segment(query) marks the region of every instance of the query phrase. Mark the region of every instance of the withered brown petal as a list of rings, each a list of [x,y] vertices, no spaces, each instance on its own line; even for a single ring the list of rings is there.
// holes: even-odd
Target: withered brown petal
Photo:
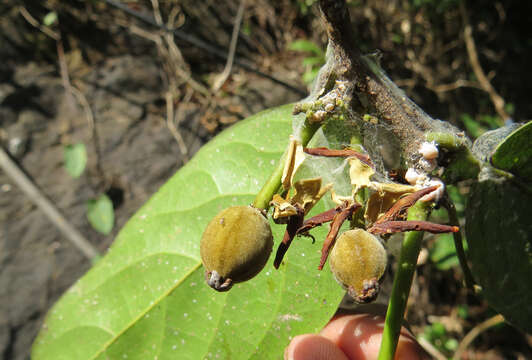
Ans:
[[[460,227],[434,223],[426,221],[387,221],[377,224],[375,224],[367,231],[373,234],[390,234],[399,232],[412,231],[424,231],[437,234],[437,233],[441,233],[458,232]]]

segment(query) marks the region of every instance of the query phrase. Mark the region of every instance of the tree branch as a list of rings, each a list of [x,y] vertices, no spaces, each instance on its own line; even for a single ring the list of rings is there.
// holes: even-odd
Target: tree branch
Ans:
[[[362,55],[355,47],[356,42],[350,22],[347,6],[343,0],[320,0],[320,6],[329,38],[329,48],[327,54],[327,63],[319,74],[316,84],[310,96],[306,101],[315,101],[323,96],[324,90],[330,88],[331,79],[346,82],[348,89],[345,101],[352,112],[351,115],[364,136],[378,140],[378,131],[386,130],[392,133],[402,155],[402,159],[408,166],[419,159],[417,152],[420,144],[425,141],[424,134],[430,131],[445,131],[457,136],[461,132],[449,124],[433,119],[406,96],[386,75],[379,65],[375,56]],[[365,114],[373,115],[379,120],[377,125],[363,121]],[[372,159],[380,156],[375,149],[367,149],[370,153]]]

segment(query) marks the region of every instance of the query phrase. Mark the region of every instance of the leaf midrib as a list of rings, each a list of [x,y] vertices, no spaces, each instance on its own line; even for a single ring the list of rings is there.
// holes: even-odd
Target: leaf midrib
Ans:
[[[198,263],[189,270],[185,275],[158,298],[152,303],[143,311],[121,330],[112,338],[104,344],[103,344],[101,349],[90,358],[90,360],[96,359],[102,354],[116,341],[127,331],[137,323],[144,316],[163,300],[168,297],[170,293],[183,283],[189,277],[202,265],[199,260]]]
[[[283,274],[279,290],[280,295],[276,298],[278,299],[274,307],[275,311],[273,312],[274,316],[272,317],[268,327],[265,330],[257,343],[252,345],[259,346],[262,342],[268,333],[272,328],[272,324],[276,321],[276,316],[279,312],[282,301],[284,297],[285,291],[281,290],[285,288],[287,274],[286,269],[283,272]],[[227,300],[228,296],[225,296],[223,306],[216,321],[216,326],[212,329],[216,329],[220,327],[221,321],[224,313],[223,309],[227,306]],[[212,335],[207,343],[208,345],[202,358],[206,358],[206,354],[210,351],[216,335],[217,331],[212,331]],[[285,268],[286,266],[289,264],[285,264]]]

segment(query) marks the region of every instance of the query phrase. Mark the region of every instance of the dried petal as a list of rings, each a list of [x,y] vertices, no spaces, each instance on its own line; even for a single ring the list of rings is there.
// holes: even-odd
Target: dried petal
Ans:
[[[335,215],[341,211],[341,207],[336,207],[329,210],[319,214],[304,221],[303,225],[297,230],[297,235],[306,233],[315,227],[320,226],[325,223],[333,220]]]
[[[374,169],[357,158],[349,158],[350,170],[350,175],[351,183],[354,188],[354,193],[357,193],[361,188],[369,186],[371,183],[370,179],[375,173]]]
[[[288,149],[283,170],[282,181],[283,189],[288,190],[291,186],[293,179],[294,175],[299,167],[303,162],[305,158],[305,153],[304,155],[303,149],[300,143],[292,137],[291,138],[290,143]]]
[[[390,234],[399,232],[412,231],[425,231],[436,234],[441,233],[458,232],[459,228],[456,226],[452,226],[434,223],[426,221],[388,221],[377,224],[375,224],[367,231],[373,234]]]
[[[282,224],[287,223],[289,217],[296,215],[298,213],[297,209],[290,201],[285,199],[276,193],[270,203],[274,207],[273,214],[273,219],[275,223]]]
[[[374,166],[372,162],[368,155],[358,152],[352,149],[345,149],[341,150],[335,149],[331,149],[324,147],[320,147],[316,148],[304,148],[303,151],[308,154],[313,156],[334,157],[355,157],[373,168]]]
[[[377,224],[388,221],[393,220],[397,220],[401,218],[406,216],[406,211],[412,206],[421,198],[426,195],[432,192],[438,188],[437,186],[432,186],[420,190],[410,194],[396,201],[394,205],[382,216],[374,223]]]
[[[402,196],[406,194],[415,192],[416,188],[412,186],[393,183],[382,183],[372,182],[371,187],[377,191],[371,195],[367,203],[364,217],[370,224],[375,222],[380,217],[385,214],[386,211],[390,209],[397,200]]]
[[[294,185],[295,193],[290,202],[299,204],[305,211],[306,215],[310,210],[332,186],[332,184],[328,184],[322,188],[321,185],[321,178],[310,179],[297,181]]]

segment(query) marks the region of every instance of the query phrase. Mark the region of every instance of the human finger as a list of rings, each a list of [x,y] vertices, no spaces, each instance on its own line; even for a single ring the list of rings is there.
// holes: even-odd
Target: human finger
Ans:
[[[377,359],[380,347],[384,325],[384,318],[381,316],[375,316],[367,314],[360,314],[356,315],[346,315],[334,318],[328,323],[319,334],[329,339],[345,353],[349,359]],[[410,359],[414,360],[427,358],[426,353],[416,341],[414,337],[404,328],[402,328],[396,352],[395,359]]]
[[[284,360],[349,360],[347,356],[330,340],[318,334],[306,334],[297,336],[292,340],[286,349],[284,355]]]

